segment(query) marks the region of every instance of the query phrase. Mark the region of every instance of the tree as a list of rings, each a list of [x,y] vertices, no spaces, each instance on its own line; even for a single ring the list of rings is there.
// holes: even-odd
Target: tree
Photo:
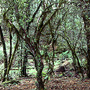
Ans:
[[[7,55],[5,42],[3,34],[1,27],[0,25],[0,30],[1,40],[3,44],[3,48],[4,58],[4,76],[3,81],[5,81],[5,77],[7,73],[7,63],[8,65],[7,60]]]
[[[6,74],[8,75],[11,68],[12,63],[15,55],[16,50],[18,50],[18,46],[20,48],[20,52],[19,52],[21,56],[21,60],[19,61],[21,64],[21,72],[22,76],[27,76],[26,69],[26,64],[28,60],[28,55],[30,55],[34,58],[33,59],[37,73],[36,77],[37,79],[37,84],[36,82],[37,88],[37,90],[44,90],[44,84],[45,80],[43,78],[42,73],[45,65],[44,61],[48,65],[47,76],[51,76],[54,71],[54,64],[55,56],[56,52],[55,51],[57,47],[62,47],[57,44],[63,43],[65,50],[71,51],[73,60],[73,64],[76,72],[77,68],[75,67],[78,66],[83,76],[83,73],[79,58],[77,54],[78,48],[83,42],[79,40],[83,37],[80,35],[83,35],[82,26],[82,20],[79,20],[83,18],[81,18],[78,12],[81,11],[74,5],[77,5],[76,0],[75,2],[71,2],[71,0],[67,1],[67,3],[66,4],[66,0],[42,0],[37,2],[37,0],[20,0],[16,1],[10,0],[3,0],[6,2],[4,3],[7,7],[4,9],[3,14],[3,19],[5,22],[7,26],[5,26],[9,29],[10,41],[10,49],[9,58],[8,62],[7,69],[5,72],[4,78],[3,81],[4,81]],[[15,36],[16,34],[16,44],[13,53],[12,44],[12,34],[13,32]],[[85,24],[85,27],[87,31],[87,21],[85,21],[87,19],[84,14],[83,16]],[[87,43],[89,43],[89,35],[87,35]],[[60,50],[61,54],[62,53],[61,49],[57,49],[58,52]],[[89,58],[88,60],[88,66],[89,64]],[[89,54],[89,49],[88,50],[88,56]],[[89,44],[86,45],[88,45],[88,49],[89,48]],[[5,51],[5,47],[4,46],[4,51]],[[3,53],[6,55],[6,52]],[[2,40],[4,40],[3,37]],[[6,4],[7,1],[7,6]],[[88,26],[89,28],[89,23]],[[5,46],[4,44],[2,45]],[[89,71],[89,66],[88,69]],[[64,43],[65,41],[65,45]],[[51,48],[51,52],[50,50]]]
[[[82,25],[83,27],[82,23],[82,19],[80,18],[80,14],[79,10],[75,5],[75,1],[74,3],[70,2],[69,3],[72,3],[68,5],[68,3],[66,4],[65,4],[64,8],[64,12],[62,9],[62,13],[64,13],[64,16],[62,21],[61,22],[61,26],[60,30],[62,31],[57,31],[61,33],[58,34],[58,38],[60,38],[60,35],[63,39],[62,38],[63,42],[67,41],[66,42],[65,46],[68,46],[67,50],[70,51],[71,51],[73,61],[72,65],[74,66],[75,73],[76,72],[78,71],[77,66],[79,68],[81,75],[82,73],[82,78],[84,78],[83,71],[83,69],[80,62],[81,61],[77,54],[78,49],[79,50],[78,46],[79,47],[80,44],[81,46],[82,41],[81,41],[83,33],[83,30]]]
[[[82,15],[84,23],[84,27],[86,31],[87,45],[87,77],[90,78],[90,9],[89,11],[90,5],[90,0],[85,0],[85,7],[83,10]],[[83,0],[82,1],[84,2]]]
[[[44,7],[45,6],[44,1],[41,1],[37,7],[35,12],[31,14],[27,17],[24,15],[23,15],[27,9],[26,8],[27,5],[26,5],[24,1],[20,2],[17,2],[17,1],[13,3],[15,5],[11,8],[15,11],[13,12],[14,16],[13,14],[14,18],[15,16],[14,21],[17,22],[19,29],[19,31],[13,23],[12,19],[9,16],[10,16],[11,12],[10,14],[11,10],[10,11],[11,7],[10,6],[6,12],[5,11],[3,16],[4,18],[4,22],[5,20],[7,24],[14,30],[17,35],[18,38],[17,41],[20,39],[21,41],[21,39],[25,41],[26,45],[26,46],[28,49],[29,54],[33,56],[33,60],[35,64],[35,66],[37,73],[37,90],[44,90],[44,83],[42,79],[42,71],[44,67],[44,62],[43,64],[42,56],[40,52],[41,45],[40,44],[40,40],[42,33],[45,29],[44,29],[54,17],[55,15],[58,11],[62,4],[65,3],[63,0],[59,2],[59,6],[55,10],[53,9],[52,8],[53,12],[51,12],[49,17],[47,17],[48,11],[49,13],[48,9],[52,7],[52,5],[55,5],[53,4],[49,5],[45,7]],[[34,32],[31,36],[28,34],[31,34],[27,32],[30,31],[30,27],[32,27],[32,23],[35,23],[34,20],[37,21],[34,19],[37,19],[36,16],[38,12],[39,11],[42,13],[40,14],[39,12],[38,16],[39,14],[39,20],[36,26],[36,27],[33,32]],[[10,67],[11,69],[12,58],[11,58],[9,67],[8,68],[7,72],[9,73]],[[53,52],[54,50],[54,43],[52,44],[53,46]],[[32,0],[31,2],[28,2],[32,4]],[[23,11],[22,13],[22,9],[23,7]],[[15,48],[15,52],[16,50],[17,48]],[[26,27],[23,26],[27,25],[26,26]],[[26,6],[21,6],[24,5]],[[40,6],[42,6],[43,4],[43,7]],[[30,19],[28,18],[31,17]],[[52,36],[53,38],[53,33]],[[34,3],[36,3],[35,1]],[[6,15],[10,15],[8,16]],[[17,47],[17,43],[16,46]],[[54,57],[54,54],[53,55]],[[25,65],[25,62],[24,63]]]

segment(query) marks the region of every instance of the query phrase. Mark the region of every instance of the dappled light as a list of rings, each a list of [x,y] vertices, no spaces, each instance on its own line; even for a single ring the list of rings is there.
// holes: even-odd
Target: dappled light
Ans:
[[[0,90],[90,90],[90,0],[0,0]]]

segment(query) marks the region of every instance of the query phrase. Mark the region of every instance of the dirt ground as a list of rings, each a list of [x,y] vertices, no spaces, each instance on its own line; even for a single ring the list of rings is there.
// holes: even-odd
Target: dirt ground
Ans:
[[[87,79],[83,80],[83,81],[75,77],[53,77],[55,78],[51,78],[49,81],[49,83],[48,81],[45,85],[46,90],[90,90],[90,79]],[[35,90],[36,87],[35,84],[36,79],[35,78],[31,78],[27,77],[28,78],[20,78],[20,82],[21,83],[17,84],[13,85],[15,84],[11,85],[10,83],[10,85],[6,85],[4,86],[0,84],[0,90]]]

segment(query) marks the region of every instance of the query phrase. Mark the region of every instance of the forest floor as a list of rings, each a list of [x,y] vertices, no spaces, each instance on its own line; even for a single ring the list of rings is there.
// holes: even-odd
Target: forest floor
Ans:
[[[52,77],[54,78],[50,78],[52,79],[48,81],[46,85],[45,83],[46,90],[90,90],[90,79],[86,79],[82,81],[82,80],[79,79],[81,78],[71,77],[60,77],[62,78],[58,77]],[[20,81],[20,83],[13,85],[15,84],[12,84],[4,86],[0,84],[0,90],[35,90],[36,87],[35,84],[36,79],[34,78],[30,78],[28,77],[26,78],[23,77],[19,79]]]

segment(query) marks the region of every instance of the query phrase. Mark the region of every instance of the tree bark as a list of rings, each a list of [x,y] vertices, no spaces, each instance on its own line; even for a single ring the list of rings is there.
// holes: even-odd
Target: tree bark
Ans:
[[[11,57],[12,53],[12,38],[11,29],[11,27],[9,31],[10,39],[10,49],[9,60],[9,64],[10,62]]]
[[[27,76],[26,69],[27,57],[27,53],[25,48],[24,57],[24,59],[22,65],[21,76],[25,76],[26,77]]]
[[[7,55],[5,42],[3,34],[1,27],[0,25],[0,31],[1,39],[3,46],[4,59],[4,76],[2,81],[4,82],[5,81],[5,77],[7,73]]]
[[[90,78],[90,31],[87,35],[87,77]]]
[[[18,39],[14,48],[14,51],[11,57],[9,64],[7,68],[7,75],[8,75],[11,68],[12,63],[17,49],[18,49]]]
[[[84,23],[84,27],[86,31],[86,35],[87,43],[87,57],[86,55],[87,59],[87,77],[90,78],[90,9],[89,11],[90,5],[90,1],[88,5],[86,9],[85,7],[84,13],[83,11],[82,15]]]
[[[37,80],[36,87],[37,85],[37,90],[44,90],[44,83],[42,79],[42,73],[44,66],[42,61],[39,55],[37,55],[36,61],[37,63],[35,65],[37,72]]]

